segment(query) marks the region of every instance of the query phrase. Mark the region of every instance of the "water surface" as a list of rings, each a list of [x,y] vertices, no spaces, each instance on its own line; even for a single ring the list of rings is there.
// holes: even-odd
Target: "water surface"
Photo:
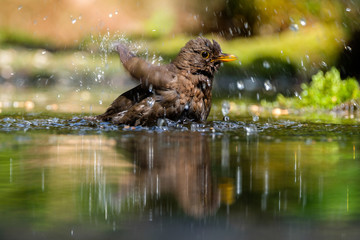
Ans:
[[[39,115],[14,116],[9,115],[0,118],[0,238],[5,239],[145,239],[261,239],[358,239],[360,232],[357,227],[360,219],[360,164],[359,159],[360,133],[358,124],[325,124],[271,119],[255,121],[244,117],[236,121],[209,121],[206,125],[191,124],[179,125],[169,122],[159,127],[138,128],[86,121],[80,117],[46,117]]]

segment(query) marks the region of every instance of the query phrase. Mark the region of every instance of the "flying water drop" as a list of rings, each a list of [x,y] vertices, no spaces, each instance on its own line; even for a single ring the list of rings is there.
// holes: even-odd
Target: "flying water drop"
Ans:
[[[237,87],[239,90],[243,90],[245,87],[243,81],[238,81],[237,83]]]
[[[306,26],[307,23],[306,22],[305,18],[301,18],[300,21],[300,25],[302,26]]]
[[[155,101],[152,97],[149,97],[147,100],[148,105],[151,107],[154,105]]]
[[[223,116],[226,116],[230,111],[230,105],[228,101],[224,101],[222,104],[222,112]]]
[[[270,67],[270,63],[268,61],[264,61],[263,63],[263,67],[267,69],[271,68]]]
[[[350,53],[352,50],[353,49],[349,46],[345,46],[345,50],[349,51]]]
[[[298,24],[291,24],[289,27],[290,30],[296,32],[300,29],[299,28]]]
[[[265,90],[268,91],[272,90],[273,88],[273,87],[269,80],[266,80],[264,83]]]
[[[187,102],[184,107],[184,108],[186,111],[189,110],[189,104]]]

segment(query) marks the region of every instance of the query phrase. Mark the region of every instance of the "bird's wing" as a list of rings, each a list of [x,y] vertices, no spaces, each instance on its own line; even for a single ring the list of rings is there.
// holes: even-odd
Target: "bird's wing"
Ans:
[[[137,86],[122,94],[117,98],[116,98],[110,106],[106,111],[106,112],[102,114],[97,116],[97,119],[105,121],[111,120],[112,117],[118,113],[127,110],[133,106],[135,104],[141,101],[147,97],[151,95],[151,93],[140,85]]]
[[[122,44],[118,44],[116,47],[120,57],[120,59],[125,69],[136,79],[140,81],[142,87],[146,89],[152,88],[157,89],[165,89],[169,88],[171,81],[175,79],[175,74],[168,70],[167,66],[156,66],[145,61],[145,60],[135,56],[126,46]]]

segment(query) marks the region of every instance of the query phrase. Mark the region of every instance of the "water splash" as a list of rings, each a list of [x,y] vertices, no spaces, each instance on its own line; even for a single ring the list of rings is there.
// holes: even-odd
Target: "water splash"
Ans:
[[[273,86],[269,80],[267,80],[264,82],[264,86],[266,91],[270,91],[273,90]]]
[[[300,21],[300,25],[302,26],[306,26],[307,23],[305,18],[301,18]]]
[[[255,124],[250,124],[246,126],[245,125],[245,130],[247,135],[257,134],[258,132],[258,130]]]
[[[298,24],[291,24],[289,27],[290,30],[296,32],[300,29],[299,28]]]
[[[263,67],[266,69],[269,69],[271,67],[269,62],[268,61],[264,61],[263,63]]]
[[[229,115],[228,114],[230,111],[230,105],[228,101],[223,101],[222,106],[222,110],[221,108],[222,112],[223,116]]]
[[[151,97],[150,96],[147,100],[147,104],[151,107],[153,107],[154,103],[155,103],[155,99],[154,99]]]
[[[237,83],[237,87],[239,90],[243,90],[245,88],[244,83],[243,81],[238,81]]]

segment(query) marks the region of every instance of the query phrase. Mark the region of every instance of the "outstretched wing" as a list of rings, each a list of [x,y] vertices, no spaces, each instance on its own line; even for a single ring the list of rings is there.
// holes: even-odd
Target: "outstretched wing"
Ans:
[[[119,52],[120,59],[124,67],[131,75],[131,76],[140,81],[140,85],[122,94],[117,98],[113,102],[110,106],[104,113],[95,117],[100,120],[107,121],[111,120],[117,114],[124,111],[128,110],[137,103],[148,97],[158,91],[163,93],[171,87],[171,82],[175,80],[176,82],[176,76],[173,72],[169,70],[169,65],[165,66],[157,66],[150,64],[144,60],[135,56],[126,46],[122,44],[118,44],[115,49]]]
[[[129,109],[135,104],[141,101],[151,95],[151,93],[140,85],[137,86],[122,94],[117,98],[113,101],[113,102],[108,108],[105,113],[102,114],[97,116],[96,118],[100,120],[107,121],[111,120],[114,115],[121,112]]]
[[[175,74],[173,72],[169,71],[168,66],[158,66],[151,64],[140,58],[135,56],[126,46],[122,44],[118,44],[115,49],[119,52],[120,59],[124,67],[131,75],[131,76],[140,81],[142,88],[147,89],[151,88],[158,89],[168,89],[170,86],[170,82],[175,78]]]

